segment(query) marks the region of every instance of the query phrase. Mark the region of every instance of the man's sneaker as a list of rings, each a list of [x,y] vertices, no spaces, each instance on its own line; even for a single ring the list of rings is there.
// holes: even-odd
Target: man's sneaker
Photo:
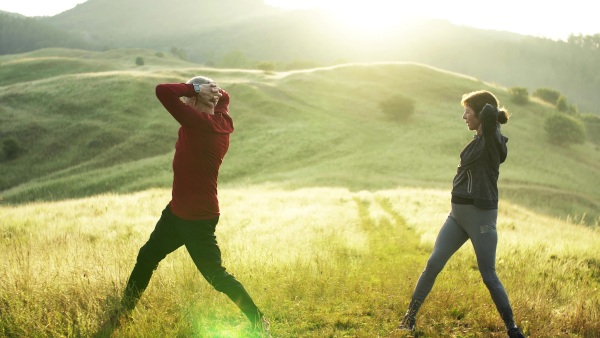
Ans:
[[[272,336],[270,330],[270,323],[266,318],[265,316],[262,316],[259,321],[255,323],[255,332],[262,338],[272,338]]]
[[[400,330],[405,331],[409,331],[413,332],[415,329],[416,319],[407,315],[406,314],[400,323],[397,329]]]
[[[508,337],[511,338],[525,338],[525,336],[521,331],[519,328],[516,327],[509,330],[508,331]]]
[[[130,313],[121,311],[115,311],[110,314],[109,318],[101,325],[97,333],[92,337],[97,338],[110,337],[114,331],[115,331],[120,327],[128,323],[133,321]]]

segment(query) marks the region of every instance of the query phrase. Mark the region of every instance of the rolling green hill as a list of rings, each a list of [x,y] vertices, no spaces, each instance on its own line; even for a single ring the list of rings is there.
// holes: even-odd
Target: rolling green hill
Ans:
[[[590,46],[584,47],[574,42],[556,41],[504,32],[484,30],[455,25],[443,20],[421,19],[410,21],[399,19],[397,25],[380,32],[367,34],[337,23],[329,14],[316,10],[301,10],[285,11],[268,6],[259,0],[196,1],[190,0],[163,1],[121,0],[89,0],[72,9],[49,18],[44,18],[43,22],[81,37],[98,48],[148,48],[167,51],[174,47],[181,48],[191,61],[212,65],[233,66],[226,60],[231,53],[240,53],[254,64],[261,61],[290,62],[306,60],[326,65],[334,64],[341,60],[352,62],[372,62],[393,61],[422,63],[469,75],[505,86],[525,86],[532,92],[541,87],[550,87],[560,91],[583,112],[600,113],[600,99],[596,94],[600,89],[599,36],[589,36]],[[240,62],[233,67],[247,67],[246,62]]]
[[[215,1],[177,0],[173,1],[147,0],[89,0],[53,17],[29,18],[0,15],[0,54],[21,53],[41,48],[60,47],[100,50],[119,48],[148,48],[165,52],[177,48],[183,57],[197,63],[218,67],[253,68],[260,62],[273,62],[282,70],[302,64],[330,65],[345,62],[416,62],[465,74],[508,87],[518,86],[527,88],[530,92],[543,87],[556,89],[566,96],[571,104],[577,106],[580,112],[600,114],[600,62],[600,33],[593,36],[572,36],[568,42],[551,40],[505,32],[484,30],[454,25],[447,21],[426,19],[406,20],[399,18],[396,26],[388,27],[385,31],[366,33],[356,28],[360,25],[343,26],[326,12],[315,10],[295,10],[287,11],[265,5],[262,0],[237,0]]]
[[[181,82],[198,73],[212,77],[232,95],[231,112],[236,126],[230,150],[221,169],[220,184],[226,187],[242,187],[250,185],[271,185],[291,189],[302,187],[343,187],[353,191],[389,189],[397,187],[424,187],[450,190],[460,151],[472,136],[461,119],[462,109],[459,103],[463,92],[490,88],[514,115],[502,131],[509,139],[509,156],[501,171],[500,183],[501,197],[556,216],[582,218],[591,225],[600,218],[600,193],[596,190],[600,177],[600,148],[590,143],[564,148],[548,144],[543,126],[544,118],[553,111],[552,107],[533,101],[524,107],[511,104],[505,89],[473,78],[414,63],[379,63],[349,64],[293,72],[268,74],[249,70],[207,68],[148,50],[116,50],[105,52],[48,49],[25,54],[0,57],[0,121],[1,129],[0,140],[15,139],[21,150],[15,159],[1,159],[0,191],[5,203],[76,198],[108,192],[127,193],[155,187],[169,187],[171,182],[171,163],[178,125],[154,97],[154,86],[161,82]],[[410,120],[401,123],[388,120],[378,108],[380,101],[398,92],[416,99],[416,112]],[[136,57],[143,57],[146,65],[136,66]]]

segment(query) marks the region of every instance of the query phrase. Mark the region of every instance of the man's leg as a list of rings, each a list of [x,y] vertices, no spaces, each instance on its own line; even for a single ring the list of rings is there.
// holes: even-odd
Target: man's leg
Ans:
[[[154,271],[157,267],[160,261],[183,244],[182,240],[172,225],[174,217],[168,205],[163,211],[161,217],[157,223],[154,230],[151,234],[149,239],[142,247],[139,251],[136,262],[126,285],[122,301],[123,310],[130,311],[134,308],[141,295],[146,288]]]
[[[148,284],[154,270],[165,256],[182,245],[181,241],[171,225],[172,216],[168,205],[163,211],[161,217],[157,223],[155,228],[146,244],[140,249],[137,260],[126,285],[121,301],[118,307],[110,311],[109,317],[101,326],[98,331],[94,336],[96,338],[105,337],[109,337],[115,329],[121,325],[121,321],[128,316],[135,306]]]
[[[254,325],[260,325],[263,314],[254,303],[252,299],[243,286],[234,276],[230,275],[222,265],[221,252],[218,246],[215,234],[214,234],[218,218],[210,220],[202,221],[188,221],[178,222],[178,230],[181,237],[185,239],[185,246],[196,266],[204,277],[216,290],[225,294],[237,305],[250,321]]]

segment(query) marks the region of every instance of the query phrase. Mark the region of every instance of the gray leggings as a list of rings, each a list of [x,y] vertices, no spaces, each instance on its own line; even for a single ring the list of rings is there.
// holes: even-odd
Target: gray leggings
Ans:
[[[488,210],[478,208],[472,205],[466,205],[452,204],[452,210],[440,231],[436,240],[433,251],[416,285],[412,298],[410,311],[415,315],[421,305],[433,287],[436,278],[452,255],[470,238],[475,252],[480,273],[485,284],[489,291],[497,309],[508,329],[514,327],[513,312],[506,292],[496,273],[495,266],[497,241],[496,222],[498,213],[497,209]]]

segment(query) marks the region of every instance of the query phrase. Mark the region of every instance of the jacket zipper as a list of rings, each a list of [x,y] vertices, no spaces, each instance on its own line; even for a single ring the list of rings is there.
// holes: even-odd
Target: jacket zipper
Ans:
[[[468,181],[467,190],[468,193],[471,193],[472,189],[472,177],[471,170],[467,170]]]

